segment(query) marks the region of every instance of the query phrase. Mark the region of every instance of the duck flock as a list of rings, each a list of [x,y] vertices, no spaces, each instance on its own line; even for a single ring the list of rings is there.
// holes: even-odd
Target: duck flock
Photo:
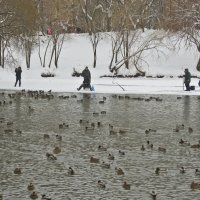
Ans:
[[[199,103],[200,97],[184,96],[155,96],[145,95],[141,96],[112,94],[108,95],[84,93],[72,94],[56,94],[51,91],[23,91],[11,92],[6,91],[0,93],[0,169],[0,200],[14,200],[41,199],[45,200],[82,199],[139,199],[143,200],[154,199],[199,199],[200,191],[200,129],[199,122],[200,118]]]

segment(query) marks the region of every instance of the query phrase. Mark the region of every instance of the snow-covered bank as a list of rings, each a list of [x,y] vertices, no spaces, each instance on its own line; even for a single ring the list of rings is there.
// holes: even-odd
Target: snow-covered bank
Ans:
[[[8,66],[4,69],[0,68],[0,89],[7,90],[19,90],[23,89],[30,90],[44,90],[46,91],[51,90],[54,92],[77,92],[77,88],[82,82],[82,77],[72,77],[73,69],[74,67],[80,71],[87,65],[91,71],[92,79],[92,83],[95,88],[95,92],[100,93],[120,93],[153,94],[169,94],[198,95],[200,94],[200,90],[198,86],[198,79],[193,78],[191,84],[192,85],[196,86],[196,90],[188,92],[183,91],[183,80],[176,77],[184,74],[184,68],[189,68],[192,75],[200,77],[200,73],[196,69],[196,64],[198,60],[198,53],[195,47],[191,47],[190,49],[186,49],[182,43],[180,50],[171,51],[166,49],[162,49],[163,54],[156,55],[154,51],[150,51],[144,56],[148,64],[144,68],[146,75],[156,76],[157,75],[163,75],[166,77],[157,79],[153,78],[147,78],[143,77],[139,78],[100,78],[100,76],[109,75],[110,73],[108,68],[111,52],[111,44],[107,37],[101,40],[97,49],[97,68],[92,68],[93,57],[92,50],[88,35],[84,34],[71,34],[69,39],[65,41],[60,57],[58,69],[49,69],[54,72],[56,77],[46,78],[41,77],[41,73],[46,70],[40,66],[40,64],[37,50],[34,50],[31,61],[31,67],[28,71],[25,65],[25,61],[23,57],[20,57],[22,69],[22,88],[14,87],[15,77],[14,69]],[[132,69],[129,71],[123,71],[126,75],[132,73]],[[90,92],[88,91],[79,91],[82,92]],[[171,76],[174,78],[167,78]],[[121,88],[118,84],[119,84],[123,87]]]

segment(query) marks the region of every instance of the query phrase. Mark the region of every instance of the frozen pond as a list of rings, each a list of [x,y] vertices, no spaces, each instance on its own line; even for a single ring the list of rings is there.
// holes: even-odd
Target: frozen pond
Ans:
[[[0,192],[5,200],[29,200],[31,192],[26,189],[29,183],[33,183],[40,200],[43,193],[55,200],[101,200],[145,200],[152,199],[150,194],[153,190],[157,192],[157,200],[179,199],[184,200],[192,199],[199,200],[200,190],[192,190],[190,186],[192,182],[200,182],[200,175],[195,175],[195,169],[200,167],[200,148],[191,148],[192,144],[197,144],[200,139],[200,99],[196,96],[189,96],[163,95],[159,96],[141,95],[121,95],[83,94],[46,94],[5,92],[0,92]],[[53,154],[58,158],[54,162],[46,158],[46,152],[52,153],[55,147],[59,147],[62,151],[58,154]],[[105,189],[96,187],[98,180],[102,180],[106,185]],[[132,185],[130,190],[125,190],[122,186],[124,181]],[[124,175],[117,175],[115,167],[124,170]],[[91,156],[99,159],[100,163],[90,163]],[[75,175],[68,175],[68,167],[74,168]],[[191,145],[183,145],[179,144],[180,139],[188,141]],[[20,167],[22,172],[20,175],[14,174],[14,169]],[[102,162],[110,164],[110,168],[102,168]],[[179,169],[183,166],[187,171],[182,174]],[[166,153],[158,150],[159,147],[166,148]],[[108,154],[114,155],[114,160],[109,160]],[[159,174],[154,173],[158,166],[161,170]],[[56,135],[63,136],[61,141],[57,139]],[[123,151],[126,155],[120,155],[118,150]],[[98,149],[99,145],[106,148],[102,150]],[[178,124],[180,128],[175,132],[174,130]],[[44,138],[44,134],[48,134],[50,138]],[[146,144],[149,140],[153,148]],[[145,151],[140,150],[144,144]],[[148,134],[144,132],[151,129]],[[189,133],[188,127],[192,128]],[[184,124],[184,129],[180,125]]]

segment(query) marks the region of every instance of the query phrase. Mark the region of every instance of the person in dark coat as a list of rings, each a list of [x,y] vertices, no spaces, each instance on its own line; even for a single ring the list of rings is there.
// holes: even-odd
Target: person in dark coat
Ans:
[[[19,80],[19,88],[21,85],[21,76],[22,70],[20,66],[19,67],[15,69],[16,77],[15,88]]]
[[[81,84],[79,88],[77,88],[78,92],[83,86],[84,90],[86,88],[89,88],[92,92],[92,88],[90,84],[91,82],[91,75],[89,70],[87,66],[86,66],[84,70],[82,71],[81,75],[84,79],[82,84]]]
[[[187,68],[186,68],[184,72],[185,72],[184,77],[184,82],[186,89],[186,91],[190,91],[190,86],[191,78],[191,74]]]

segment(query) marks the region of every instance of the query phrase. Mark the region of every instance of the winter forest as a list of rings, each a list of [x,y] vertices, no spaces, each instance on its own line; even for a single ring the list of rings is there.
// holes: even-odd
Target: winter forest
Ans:
[[[171,49],[176,47],[184,41],[184,45],[188,48],[193,45],[196,47],[196,51],[200,53],[200,7],[199,0],[50,0],[30,0],[26,1],[22,0],[0,0],[0,65],[3,69],[6,64],[10,66],[16,64],[16,58],[15,51],[20,52],[25,58],[27,68],[31,68],[31,64],[32,52],[37,49],[41,67],[54,67],[59,68],[59,58],[63,45],[65,39],[69,33],[88,33],[93,53],[93,68],[96,68],[98,46],[102,38],[102,32],[109,39],[112,51],[108,67],[110,72],[116,74],[121,67],[129,69],[132,65],[141,76],[145,74],[141,67],[141,63],[146,62],[143,55],[146,51],[154,49],[156,52],[160,46]],[[150,34],[138,43],[142,34],[149,30],[155,30],[160,31],[159,34]],[[163,42],[166,38],[171,37],[173,34],[173,43],[167,44]],[[200,59],[196,64],[197,71],[200,71]],[[40,38],[45,35],[49,35],[44,39]],[[47,56],[47,52],[50,52],[50,56]],[[40,51],[42,47],[45,51]]]

